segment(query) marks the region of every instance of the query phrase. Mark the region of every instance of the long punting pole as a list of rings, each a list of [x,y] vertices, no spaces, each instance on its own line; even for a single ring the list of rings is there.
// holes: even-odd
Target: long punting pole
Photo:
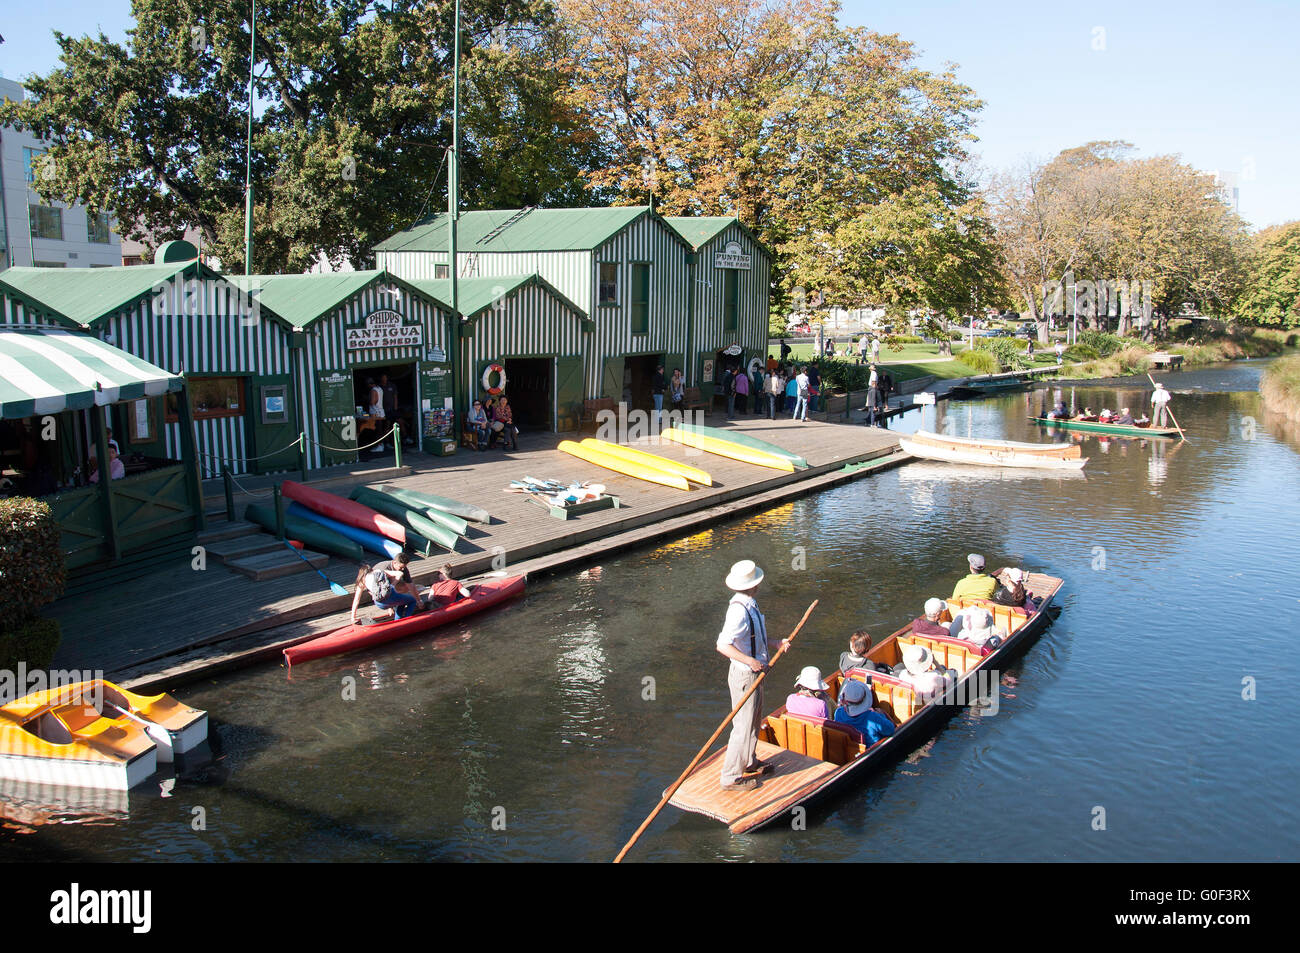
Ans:
[[[248,129],[246,145],[246,205],[245,228],[245,275],[251,274],[253,234],[252,222],[253,206],[253,189],[251,181],[251,141],[253,124],[255,52],[256,38],[256,0],[252,0],[250,20],[250,72],[248,102]]]
[[[658,804],[638,828],[613,861],[619,863],[699,763],[712,745],[745,705],[767,675],[765,670],[755,681],[746,692],[738,704],[727,716],[705,743],[695,757],[680,776],[665,792]],[[798,634],[819,602],[815,599],[810,605],[799,622],[769,663],[769,670],[783,654]]]

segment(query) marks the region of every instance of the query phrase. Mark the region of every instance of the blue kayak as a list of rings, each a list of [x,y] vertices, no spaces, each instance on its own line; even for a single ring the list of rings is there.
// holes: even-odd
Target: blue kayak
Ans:
[[[402,551],[402,545],[379,534],[355,527],[321,515],[295,501],[290,503],[286,513],[299,518],[309,520],[332,530],[354,541],[367,550],[392,558]]]

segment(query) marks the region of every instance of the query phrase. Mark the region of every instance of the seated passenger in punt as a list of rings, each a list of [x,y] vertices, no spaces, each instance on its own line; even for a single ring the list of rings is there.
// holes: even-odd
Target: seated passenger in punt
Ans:
[[[866,630],[858,630],[852,634],[849,640],[849,649],[841,654],[839,661],[839,670],[847,673],[850,669],[857,668],[872,669],[875,665],[866,657],[871,645],[871,637]]]
[[[1069,419],[1070,415],[1069,411],[1063,399],[1059,393],[1051,411],[1045,416],[1050,419]]]
[[[893,670],[895,676],[910,684],[918,696],[927,702],[943,695],[956,682],[951,670],[938,667],[930,649],[922,645],[910,644],[903,647],[902,654],[903,662]]]
[[[845,682],[841,691],[840,702],[834,713],[834,721],[855,728],[863,736],[865,744],[869,747],[879,740],[894,735],[895,727],[892,721],[887,715],[875,710],[873,692],[865,683],[852,679]]]
[[[972,553],[968,555],[968,563],[971,572],[956,583],[951,597],[954,601],[963,598],[990,599],[997,587],[997,579],[985,572],[985,558],[979,554]]]
[[[924,614],[912,622],[912,632],[916,635],[925,635],[948,636],[950,632],[949,626],[939,621],[940,617],[947,606],[945,601],[938,598],[929,598],[924,605]]]
[[[992,614],[986,609],[974,607],[962,612],[962,628],[956,633],[957,637],[980,647],[996,648],[1006,637],[1006,631],[995,627]]]
[[[1126,407],[1121,409],[1120,413],[1113,422],[1117,424],[1128,425],[1135,425],[1135,419],[1131,413],[1129,408]]]
[[[993,595],[993,601],[1003,605],[1026,609],[1031,612],[1037,608],[1025,589],[1024,582],[1025,575],[1022,570],[1016,567],[1009,567],[999,571],[995,576],[1001,583]]]
[[[786,711],[790,713],[828,720],[830,713],[827,692],[829,686],[822,678],[820,670],[814,666],[807,666],[801,672],[795,684],[796,691],[788,696],[786,702]]]
[[[466,585],[454,579],[451,563],[446,563],[438,571],[439,578],[421,595],[426,606],[436,605],[442,607],[452,604],[462,599],[470,596],[472,587]]]
[[[1108,408],[1103,408],[1098,417],[1098,422],[1103,423],[1113,423],[1116,415],[1111,412]]]

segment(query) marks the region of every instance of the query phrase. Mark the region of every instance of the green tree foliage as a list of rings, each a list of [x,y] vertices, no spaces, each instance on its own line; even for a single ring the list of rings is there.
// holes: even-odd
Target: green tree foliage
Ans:
[[[33,667],[47,666],[60,639],[58,622],[37,618],[39,609],[61,595],[65,586],[66,571],[61,545],[61,531],[46,502],[19,497],[0,501],[0,668],[14,668],[20,660]]]
[[[254,271],[304,271],[323,252],[335,261],[368,262],[370,246],[428,210],[446,207],[445,153],[451,138],[452,4],[422,0],[263,0],[257,4],[256,114],[253,126]],[[42,195],[112,212],[132,238],[174,237],[188,224],[200,229],[206,249],[234,271],[243,267],[245,148],[251,5],[241,0],[133,0],[135,24],[125,43],[57,34],[63,65],[26,83],[34,100],[0,110],[0,123],[14,124],[52,141],[51,162],[38,170],[37,189]],[[567,76],[556,65],[563,40],[547,0],[491,0],[467,5],[462,14],[462,203],[466,208],[587,203],[591,193],[580,173],[592,163],[595,142],[566,103]]]
[[[1236,315],[1249,323],[1284,328],[1300,327],[1300,222],[1292,222],[1262,230],[1252,237],[1249,274],[1236,308]]]

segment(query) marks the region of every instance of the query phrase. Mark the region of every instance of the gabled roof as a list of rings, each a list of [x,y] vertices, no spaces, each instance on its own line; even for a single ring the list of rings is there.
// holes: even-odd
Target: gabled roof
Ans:
[[[112,314],[142,297],[152,295],[157,286],[192,268],[200,267],[212,278],[217,274],[192,261],[187,262],[127,267],[58,269],[33,267],[11,267],[0,273],[0,290],[7,290],[35,305],[54,312],[69,321],[82,326],[88,326],[98,319]]]
[[[226,279],[254,297],[258,304],[280,316],[296,328],[302,329],[318,319],[331,313],[378,278],[393,279],[381,270],[319,273],[295,275],[229,275]]]
[[[535,208],[465,212],[460,215],[457,227],[457,253],[595,250],[645,214],[663,219],[645,205],[624,207],[569,209],[549,209]],[[448,248],[448,214],[440,213],[373,246],[375,251],[430,251],[445,252]]]
[[[461,315],[472,321],[491,307],[496,301],[513,293],[523,287],[534,285],[546,289],[550,294],[576,313],[585,324],[590,324],[585,312],[537,273],[501,276],[485,276],[457,279],[457,301]],[[451,296],[450,279],[408,279],[407,283],[438,301],[448,302]]]
[[[771,253],[757,236],[734,216],[667,216],[663,219],[697,252],[719,237],[727,228],[734,224],[761,250],[771,259]]]

